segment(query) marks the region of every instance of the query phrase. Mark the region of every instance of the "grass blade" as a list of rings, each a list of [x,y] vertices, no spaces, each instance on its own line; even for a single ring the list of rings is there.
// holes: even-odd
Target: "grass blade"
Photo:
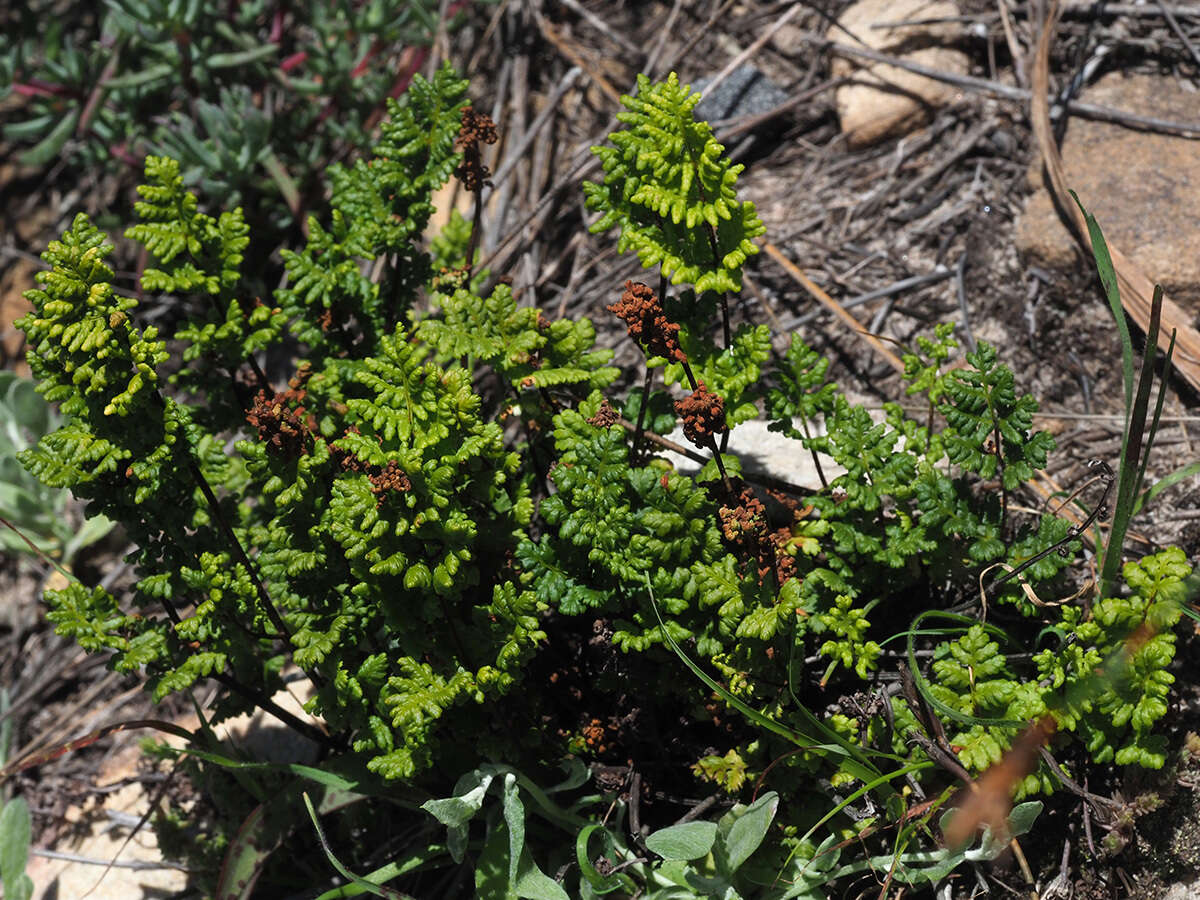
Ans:
[[[341,876],[360,888],[374,895],[391,900],[413,900],[412,896],[385,886],[373,884],[349,871],[332,852],[308,794],[304,793],[302,797],[310,818],[316,831],[319,841],[328,860]]]
[[[1176,336],[1176,332],[1173,328],[1166,355],[1162,380],[1160,379],[1155,408],[1146,442],[1146,447],[1139,465],[1134,489],[1136,493],[1140,494],[1144,485],[1147,462],[1161,421],[1161,415],[1164,403],[1167,378],[1169,374]],[[1138,506],[1135,502],[1135,511]]]
[[[1127,410],[1125,435],[1123,439],[1118,478],[1117,496],[1108,538],[1104,546],[1099,584],[1099,596],[1109,596],[1113,590],[1122,555],[1122,550],[1137,493],[1139,469],[1144,471],[1142,447],[1146,431],[1146,419],[1153,379],[1163,295],[1162,287],[1156,285],[1152,302],[1145,349],[1132,406]]]
[[[1127,419],[1133,394],[1133,351],[1132,340],[1121,301],[1117,279],[1109,251],[1100,227],[1094,217],[1084,209],[1074,191],[1069,191],[1070,195],[1083,214],[1089,233],[1097,269],[1118,329],[1122,348],[1122,365]]]
[[[1163,491],[1177,483],[1191,476],[1200,475],[1200,460],[1186,465],[1170,473],[1142,492],[1135,503],[1133,513],[1137,514],[1141,509]]]

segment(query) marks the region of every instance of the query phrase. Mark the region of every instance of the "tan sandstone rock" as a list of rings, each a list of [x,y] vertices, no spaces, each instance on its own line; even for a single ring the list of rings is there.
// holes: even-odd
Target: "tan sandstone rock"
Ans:
[[[927,121],[933,110],[954,100],[961,91],[956,87],[883,63],[866,63],[835,57],[831,69],[834,77],[849,76],[853,80],[835,90],[835,100],[843,132],[851,146],[865,146],[889,136],[906,133]],[[960,34],[961,24],[952,22],[912,25],[891,24],[959,16],[958,6],[948,0],[860,0],[847,9],[838,20],[840,26],[861,40],[868,47],[924,66],[954,74],[965,74],[969,63],[965,54],[949,46]],[[840,43],[857,44],[838,29],[832,29],[829,36]],[[886,28],[872,27],[881,24],[892,25]]]
[[[1061,148],[1068,183],[1087,210],[1096,217],[1108,240],[1138,264],[1150,279],[1162,283],[1168,294],[1191,310],[1200,309],[1200,141],[1134,130],[1113,124],[1072,117]],[[1111,73],[1083,93],[1081,100],[1141,114],[1184,122],[1200,122],[1200,95],[1183,90],[1176,79]],[[1042,182],[1040,167],[1035,179],[1038,185],[1017,224],[1016,244],[1028,260],[1052,269],[1073,266],[1079,252]]]

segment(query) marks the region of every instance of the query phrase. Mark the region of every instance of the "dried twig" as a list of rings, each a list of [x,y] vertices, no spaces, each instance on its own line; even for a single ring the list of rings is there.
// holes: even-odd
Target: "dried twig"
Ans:
[[[829,309],[897,371],[902,373],[905,367],[901,360],[875,337],[864,330],[862,324],[808,277],[772,243],[766,242],[763,246],[764,251],[785,269],[789,275],[815,298]]]
[[[857,57],[893,66],[935,80],[1002,98],[1020,102],[1030,102],[1031,91],[982,78],[946,72],[898,57],[865,48],[834,43],[822,36],[810,33],[801,35],[809,43],[823,46],[831,52],[844,56]],[[1066,110],[1081,117],[1107,121],[1138,129],[1166,133],[1190,139],[1200,139],[1200,123],[1185,123],[1131,113],[1106,106],[1071,100],[1066,105]]]

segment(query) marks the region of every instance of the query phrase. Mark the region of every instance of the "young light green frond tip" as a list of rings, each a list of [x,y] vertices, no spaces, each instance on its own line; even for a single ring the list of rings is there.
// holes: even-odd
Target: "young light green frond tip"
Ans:
[[[674,284],[690,284],[700,291],[732,292],[741,290],[741,267],[749,256],[759,252],[752,240],[766,231],[750,202],[738,202],[735,183],[743,167],[729,162],[707,123],[695,121],[694,108],[701,98],[671,73],[665,82],[653,83],[639,74],[637,95],[622,97],[626,110],[617,116],[628,128],[610,135],[611,145],[593,148],[604,167],[604,184],[584,183],[588,207],[603,213],[590,229],[593,233],[619,226],[618,250],[634,249],[644,267],[660,266],[663,275]]]
[[[169,293],[199,292],[230,299],[239,283],[244,251],[249,244],[249,229],[239,208],[215,218],[200,212],[197,196],[185,190],[178,162],[170,158],[149,156],[145,164],[146,182],[136,188],[142,199],[134,205],[141,222],[126,229],[126,236],[141,243],[157,258],[161,268],[147,267],[142,277],[143,290]]]
[[[167,357],[162,343],[153,327],[142,332],[132,326],[127,313],[137,305],[135,300],[116,295],[109,282],[114,273],[105,260],[114,248],[82,212],[59,241],[54,241],[42,256],[51,269],[36,275],[43,288],[27,291],[25,296],[35,309],[16,324],[24,330],[34,352],[29,357],[31,368],[40,381],[40,389],[50,401],[61,401],[63,412],[68,416],[81,414],[90,402],[101,401],[104,415],[125,415],[139,394],[143,394],[156,383],[155,367]]]

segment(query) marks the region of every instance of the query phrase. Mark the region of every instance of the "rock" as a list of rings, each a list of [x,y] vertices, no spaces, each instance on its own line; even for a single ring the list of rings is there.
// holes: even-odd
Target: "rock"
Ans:
[[[961,89],[888,65],[835,57],[831,67],[833,77],[850,76],[853,80],[835,90],[835,100],[843,132],[852,147],[865,146],[889,136],[907,133],[927,121],[933,110],[956,99]],[[859,0],[844,12],[837,23],[864,43],[869,48],[951,74],[966,74],[969,62],[965,54],[948,46],[960,34],[960,24],[952,22],[878,28],[876,24],[951,18],[960,15],[955,4],[946,0]],[[829,36],[842,43],[855,43],[834,29]]]
[[[758,419],[753,419],[738,425],[731,430],[728,451],[739,456],[745,473],[766,474],[815,491],[821,490],[820,480],[810,452],[798,441],[777,432],[768,431],[768,422]],[[700,464],[688,457],[669,451],[656,450],[655,455],[667,458],[680,473],[694,476],[701,468]],[[826,478],[830,480],[847,471],[822,454],[821,465]],[[696,450],[683,434],[682,428],[677,428],[666,437],[678,444]],[[810,426],[814,434],[824,434],[823,426],[818,422]],[[696,451],[707,458],[708,452]],[[796,427],[801,428],[800,421],[796,420]]]
[[[1083,206],[1098,219],[1107,241],[1117,246],[1185,308],[1200,309],[1200,253],[1196,253],[1196,237],[1200,232],[1200,142],[1172,136],[1132,130],[1115,124],[1071,118],[1061,150],[1068,184],[1078,195]],[[1197,93],[1185,91],[1175,78],[1110,73],[1082,94],[1083,101],[1177,121],[1197,121]],[[1037,186],[1016,226],[1016,245],[1026,259],[1050,269],[1073,267],[1081,251],[1057,213],[1037,169]]]
[[[704,92],[711,78],[707,77],[694,80],[691,87],[704,96],[695,109],[696,117],[710,122],[737,116],[756,115],[770,110],[784,103],[790,95],[772,82],[760,70],[748,65],[742,65],[737,68],[710,93]]]
[[[1162,896],[1161,900],[1192,900],[1200,895],[1200,881],[1195,881],[1190,883],[1177,883],[1168,888],[1167,892]]]

